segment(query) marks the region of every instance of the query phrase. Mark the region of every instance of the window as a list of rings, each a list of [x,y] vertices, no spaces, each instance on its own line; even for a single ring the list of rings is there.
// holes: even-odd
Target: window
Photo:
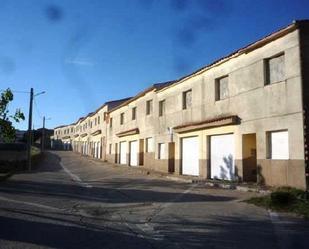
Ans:
[[[120,116],[120,125],[123,125],[124,123],[124,113],[121,113]]]
[[[289,131],[274,131],[268,133],[268,158],[271,159],[289,159],[288,132]]]
[[[284,54],[280,54],[275,57],[269,58],[265,60],[265,84],[271,84],[286,80],[285,79],[285,71]]]
[[[146,138],[146,152],[148,152],[149,153],[154,151],[153,148],[153,138]]]
[[[109,120],[109,125],[110,123],[109,127],[112,128],[113,121],[112,116]]]
[[[184,110],[190,108],[192,105],[192,90],[188,90],[188,91],[183,92],[183,97],[182,101],[183,107]]]
[[[112,154],[112,144],[109,144],[109,154]]]
[[[152,100],[148,100],[146,103],[146,115],[150,115],[152,112],[152,107],[153,109],[152,104]]]
[[[136,118],[136,107],[133,107],[132,110],[132,120],[135,120]]]
[[[159,115],[160,117],[164,115],[165,113],[165,100],[163,100],[159,102]]]
[[[97,119],[98,119],[97,122],[99,126],[100,123],[100,117],[99,115]]]
[[[216,98],[214,99],[218,100],[222,100],[228,98],[229,94],[228,87],[228,76],[224,76],[224,77],[219,78],[215,80],[215,88],[216,94],[215,92]]]
[[[159,148],[158,146],[159,151],[158,155],[158,159],[165,159],[165,144],[163,143],[159,143]]]

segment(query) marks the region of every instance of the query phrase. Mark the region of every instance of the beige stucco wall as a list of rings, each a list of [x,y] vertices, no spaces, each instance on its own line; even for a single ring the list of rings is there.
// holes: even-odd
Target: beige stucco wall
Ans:
[[[171,139],[167,131],[168,127],[174,127],[179,125],[211,119],[219,116],[238,115],[242,122],[231,130],[235,135],[236,149],[235,154],[239,175],[242,176],[242,134],[256,133],[257,143],[257,158],[262,168],[269,167],[267,162],[262,160],[268,160],[266,156],[266,132],[285,129],[289,130],[289,161],[286,165],[292,165],[295,160],[301,162],[304,158],[303,122],[302,117],[301,87],[298,30],[287,35],[247,54],[243,54],[224,63],[214,67],[198,75],[185,80],[179,84],[158,92],[153,91],[123,107],[113,111],[110,115],[113,119],[113,128],[109,129],[108,143],[116,144],[121,140],[114,134],[135,128],[140,130],[139,138],[153,137],[155,145],[154,161],[158,158],[158,143],[162,142],[169,143]],[[223,134],[227,128],[220,128],[178,135],[174,133],[174,140],[176,144],[176,152],[175,156],[176,162],[176,173],[180,172],[181,156],[179,152],[180,144],[180,138],[184,136],[198,135],[200,139],[200,165],[201,176],[207,176],[207,148],[206,134]],[[283,51],[285,55],[285,64],[286,80],[272,85],[265,85],[264,72],[264,60]],[[225,75],[229,75],[229,99],[215,101],[215,79]],[[192,107],[186,110],[182,110],[182,93],[192,88]],[[280,182],[288,183],[277,176],[278,180],[274,180],[275,172],[271,173],[264,169],[264,176],[266,184],[276,185]],[[165,99],[166,113],[163,117],[158,117],[158,109],[159,101]],[[303,186],[303,172],[299,169],[299,177],[290,181],[293,185]],[[153,99],[153,115],[146,116],[146,101]],[[131,121],[131,108],[137,106],[137,121]],[[123,111],[125,115],[125,123],[120,126],[120,115]],[[152,168],[156,168],[154,164],[161,168],[162,161],[150,163]],[[287,162],[282,162],[283,166]]]
[[[144,166],[165,172],[168,167],[168,150],[163,160],[158,159],[158,143],[164,143],[175,142],[175,174],[181,173],[181,167],[180,138],[187,136],[198,136],[200,143],[199,155],[201,176],[207,178],[208,160],[207,136],[218,134],[233,133],[235,138],[235,160],[239,176],[243,177],[243,170],[242,159],[247,156],[243,154],[242,139],[244,134],[256,134],[256,145],[258,165],[261,169],[265,183],[271,185],[290,185],[304,188],[304,146],[302,94],[301,81],[298,29],[253,51],[236,56],[222,63],[218,63],[206,70],[202,71],[197,75],[184,79],[180,83],[156,92],[154,88],[144,95],[127,104],[115,109],[108,114],[114,121],[111,129],[101,116],[102,130],[102,135],[96,136],[79,137],[78,141],[98,141],[100,137],[106,136],[106,159],[111,162],[115,162],[115,158],[119,152],[119,143],[126,140],[128,147],[131,140],[144,140],[149,137],[154,137],[154,153],[144,153]],[[197,122],[228,115],[237,115],[240,119],[240,124],[236,125],[180,134],[174,133],[172,138],[168,132],[168,128],[193,122]],[[271,160],[267,158],[266,133],[274,130],[289,130],[289,160]],[[270,85],[265,85],[264,60],[284,51],[286,80]],[[215,101],[215,79],[228,75],[229,98],[219,101]],[[192,106],[186,110],[182,110],[182,93],[192,88]],[[139,128],[139,134],[132,136],[119,137],[115,134],[135,128]],[[165,100],[165,113],[164,117],[159,117],[158,112],[159,100]],[[151,115],[146,115],[146,100],[153,100],[153,111]],[[132,107],[137,107],[136,120],[132,120]],[[124,124],[120,125],[120,113],[124,113]],[[95,128],[90,129],[88,124],[88,131],[79,132],[91,134]],[[94,116],[80,122],[81,126],[90,119],[93,120]],[[109,154],[109,144],[112,144],[112,150]],[[103,111],[95,115],[102,115]],[[144,151],[147,142],[144,142]]]

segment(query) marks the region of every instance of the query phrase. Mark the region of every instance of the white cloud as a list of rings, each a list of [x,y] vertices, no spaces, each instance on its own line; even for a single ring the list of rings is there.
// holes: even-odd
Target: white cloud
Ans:
[[[73,58],[69,59],[69,58],[65,60],[65,63],[68,64],[72,64],[84,66],[93,66],[94,64],[94,62],[88,59],[82,58]]]

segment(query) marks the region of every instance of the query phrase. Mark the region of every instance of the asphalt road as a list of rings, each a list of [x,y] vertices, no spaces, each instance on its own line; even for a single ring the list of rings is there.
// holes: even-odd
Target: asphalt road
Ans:
[[[134,169],[123,166],[116,166],[91,159],[69,152],[49,152],[41,166],[35,172],[16,174],[8,180],[0,183],[0,248],[58,248],[67,249],[90,248],[115,248],[119,249],[140,248],[173,248],[177,249],[188,248],[299,248],[309,248],[309,224],[301,219],[278,214],[241,202],[245,199],[255,195],[254,193],[206,188],[203,184],[190,184],[171,181],[156,175],[145,175]]]

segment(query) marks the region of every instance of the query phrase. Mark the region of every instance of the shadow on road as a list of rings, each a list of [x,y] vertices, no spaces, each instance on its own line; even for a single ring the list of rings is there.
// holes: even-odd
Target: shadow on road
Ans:
[[[243,215],[231,215],[218,213],[216,216],[206,215],[195,213],[194,207],[204,202],[218,202],[217,205],[229,205],[229,202],[237,198],[226,196],[190,193],[182,195],[183,189],[188,189],[188,185],[171,182],[158,179],[147,179],[143,176],[129,179],[124,174],[90,182],[94,187],[87,188],[70,181],[44,181],[39,174],[31,180],[27,173],[26,177],[13,178],[0,184],[0,194],[12,196],[17,199],[40,200],[39,204],[44,202],[45,198],[54,203],[64,203],[72,200],[74,203],[87,202],[87,206],[92,202],[96,204],[125,204],[123,205],[102,205],[104,211],[102,215],[81,217],[80,213],[70,210],[59,209],[59,212],[54,210],[24,209],[18,206],[1,207],[0,220],[0,240],[8,243],[8,248],[14,248],[14,243],[23,242],[38,246],[67,249],[95,248],[138,248],[217,248],[221,249],[234,248],[264,248],[262,249],[277,248],[282,238],[274,237],[274,227],[267,217],[253,218]],[[128,228],[145,225],[141,219],[128,219],[124,221],[121,217],[111,219],[111,213],[125,210],[146,203],[172,203],[170,202],[183,203],[183,210],[189,207],[193,210],[186,210],[185,215],[171,213],[154,216],[148,223],[155,228],[149,237],[143,236]],[[279,234],[293,235],[293,240],[289,240],[286,248],[292,248],[305,249],[309,248],[308,236],[309,226],[307,222],[300,230],[299,224],[287,223]],[[63,170],[60,164],[62,158],[49,152],[48,159],[34,173],[56,172]],[[151,235],[160,230],[161,240],[157,240]],[[107,222],[119,224],[117,226],[107,227]],[[186,204],[196,202],[192,206]],[[60,176],[52,174],[54,178]],[[5,216],[1,213],[10,214]],[[139,211],[138,207],[135,211]]]
[[[13,178],[6,182],[0,183],[0,193],[6,193],[30,197],[45,197],[54,198],[60,201],[64,201],[69,199],[81,201],[88,201],[104,203],[116,203],[155,202],[162,203],[174,201],[175,202],[221,202],[234,200],[234,197],[219,196],[215,196],[203,194],[187,193],[180,198],[176,198],[183,190],[188,188],[188,185],[164,180],[151,179],[145,179],[144,175],[131,179],[127,177],[124,172],[120,177],[116,177],[113,175],[109,178],[99,181],[88,183],[93,184],[93,188],[86,188],[73,181],[62,182],[46,181],[39,176],[35,176],[35,173],[53,172],[63,170],[60,164],[61,158],[53,153],[48,152],[40,167],[33,172],[34,176],[34,180],[21,177],[16,179]],[[167,192],[169,188],[173,192]],[[52,176],[56,178],[60,176]],[[92,167],[98,167],[97,165]]]
[[[182,198],[175,198],[180,193],[161,192],[152,190],[140,189],[120,188],[116,178],[114,182],[109,183],[109,185],[105,184],[104,187],[98,187],[86,188],[76,184],[70,184],[50,183],[26,181],[18,181],[12,180],[0,185],[0,193],[7,193],[30,197],[36,197],[40,196],[43,197],[56,198],[60,201],[62,200],[75,199],[81,201],[88,201],[106,203],[124,203],[147,202],[155,202],[162,203],[174,201],[175,202],[221,202],[234,200],[233,197],[207,195],[188,193],[182,196]],[[129,179],[127,183],[131,183]],[[122,184],[124,181],[122,178]],[[147,183],[151,185],[151,182]]]
[[[219,248],[223,249],[232,248],[249,248],[254,249],[262,248],[266,249],[271,248],[278,248],[278,244],[282,238],[275,238],[273,234],[273,228],[270,222],[263,220],[246,219],[239,217],[228,217],[218,216],[204,222],[195,222],[184,219],[178,219],[174,222],[170,221],[166,222],[156,222],[158,228],[164,236],[161,241],[150,237],[138,236],[134,233],[117,229],[109,230],[98,227],[85,227],[77,225],[68,221],[64,224],[52,224],[39,221],[17,219],[0,216],[0,240],[31,243],[36,245],[67,249],[92,248],[166,248]],[[294,239],[284,248],[293,248],[304,249],[308,248],[309,244],[301,231],[293,230],[293,224],[288,224],[285,230],[286,234],[293,233]]]
[[[24,242],[42,246],[46,246],[54,248],[70,249],[85,248],[110,248],[110,245],[113,245],[113,248],[128,248],[128,244],[132,248],[149,248],[147,241],[133,235],[123,233],[115,231],[106,231],[102,229],[89,229],[84,227],[67,224],[55,224],[11,218],[0,216],[0,222],[1,226],[0,233],[0,239],[15,242]],[[10,248],[14,248],[13,244]]]

